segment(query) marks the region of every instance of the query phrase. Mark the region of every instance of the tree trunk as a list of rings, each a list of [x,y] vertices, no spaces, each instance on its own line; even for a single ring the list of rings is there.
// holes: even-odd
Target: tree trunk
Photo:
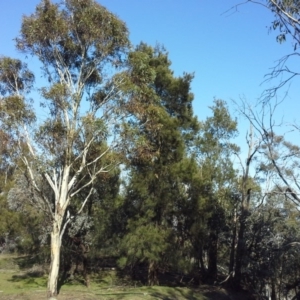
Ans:
[[[155,262],[154,261],[150,261],[149,263],[148,270],[148,285],[150,286],[157,285],[159,284],[157,276],[157,267]]]
[[[199,261],[201,273],[203,276],[206,272],[206,268],[203,260],[203,246],[201,245],[198,253],[199,255]]]
[[[240,228],[239,231],[238,236],[238,240],[236,252],[236,261],[235,270],[234,281],[237,287],[238,286],[239,288],[241,281],[242,269],[245,247],[244,234],[246,226],[246,218],[243,216],[241,216]]]
[[[88,247],[85,246],[84,243],[81,243],[79,247],[80,250],[79,251],[80,259],[82,260],[83,274],[84,279],[85,283],[85,284],[88,288],[90,284],[90,280],[88,270]]]
[[[229,274],[233,274],[235,263],[235,255],[236,247],[237,229],[237,223],[236,212],[236,208],[234,211],[233,228],[232,233],[232,238],[230,252],[230,257],[229,270]]]
[[[61,243],[60,234],[60,222],[54,222],[53,226],[53,230],[51,234],[51,257],[50,270],[48,280],[48,296],[49,298],[58,296],[57,295],[57,288],[59,272],[60,262]]]
[[[271,300],[277,300],[276,293],[276,285],[275,280],[273,277],[271,280],[271,289],[272,287],[271,292]]]
[[[68,193],[69,189],[68,188],[70,168],[69,166],[65,166],[63,172],[60,189],[54,187],[54,191],[57,197],[55,203],[55,210],[52,230],[51,235],[51,255],[50,270],[48,280],[48,298],[56,297],[58,293],[58,282],[60,263],[61,246],[61,242],[62,236],[66,227],[66,223],[63,223],[64,219],[65,212],[69,202]]]
[[[246,227],[246,222],[249,215],[249,209],[250,195],[251,189],[247,189],[247,194],[243,192],[243,198],[241,208],[240,227],[238,233],[238,239],[236,253],[236,262],[235,269],[234,282],[238,288],[239,286],[240,288],[241,281],[243,262],[246,250],[245,236],[244,238]]]
[[[208,278],[209,282],[213,283],[217,278],[217,263],[218,243],[218,235],[215,231],[211,231],[209,237],[208,259]]]

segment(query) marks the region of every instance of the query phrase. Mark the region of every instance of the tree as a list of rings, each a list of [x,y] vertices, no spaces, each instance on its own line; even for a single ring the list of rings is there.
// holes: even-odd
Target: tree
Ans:
[[[134,75],[140,71],[150,75],[147,81],[140,81],[141,76],[132,78],[136,86],[144,91],[144,97],[145,103],[152,103],[152,113],[151,118],[141,118],[135,126],[140,132],[141,137],[147,141],[148,148],[144,152],[133,151],[129,161],[129,180],[126,190],[125,202],[131,207],[126,233],[122,241],[123,257],[120,261],[122,265],[131,265],[136,266],[140,263],[146,264],[148,271],[148,285],[158,284],[158,268],[168,263],[174,266],[179,257],[176,245],[180,240],[180,228],[182,224],[182,208],[187,192],[184,179],[186,175],[183,170],[188,170],[184,165],[188,165],[186,145],[191,142],[198,127],[197,119],[194,117],[191,104],[193,99],[190,89],[192,75],[186,74],[176,78],[171,70],[168,55],[162,47],[153,48],[142,43],[129,56],[129,61]],[[153,134],[151,127],[156,129]],[[155,153],[149,157],[150,152]]]
[[[236,174],[231,157],[236,152],[240,149],[230,141],[237,135],[237,122],[233,120],[226,105],[225,101],[215,99],[214,104],[211,108],[212,112],[212,116],[208,118],[201,124],[199,138],[197,144],[197,152],[198,164],[200,169],[202,182],[202,187],[201,198],[205,201],[202,205],[202,216],[205,220],[207,228],[207,253],[208,259],[207,276],[213,283],[217,278],[217,273],[219,236],[226,224],[225,215],[232,205],[231,200],[231,194],[230,190],[234,184]],[[195,210],[196,215],[193,218],[199,218],[200,211]],[[198,245],[197,248],[201,249],[203,246]],[[199,238],[198,243],[202,242]]]
[[[239,191],[240,204],[239,207],[239,227],[235,224],[233,241],[231,250],[233,260],[232,258],[231,265],[229,271],[232,272],[234,268],[234,277],[233,275],[234,282],[237,287],[240,287],[242,279],[242,270],[245,266],[244,259],[246,255],[246,240],[245,235],[247,227],[247,221],[250,215],[251,201],[253,197],[253,191],[258,188],[254,178],[250,178],[250,171],[253,166],[253,163],[256,158],[256,155],[260,148],[260,142],[256,142],[255,139],[252,126],[250,126],[250,131],[247,137],[248,151],[245,166],[241,163],[242,170],[242,174],[240,182]],[[236,245],[236,252],[235,249],[235,243]],[[235,255],[233,254],[235,251]]]
[[[109,78],[108,74],[122,66],[126,50],[129,46],[128,31],[124,23],[93,0],[67,0],[60,4],[55,4],[48,0],[44,0],[38,5],[34,14],[24,17],[20,35],[16,40],[18,49],[27,54],[36,56],[42,64],[43,75],[48,81],[48,87],[41,87],[41,94],[44,99],[43,106],[49,112],[48,117],[35,127],[28,127],[34,118],[32,111],[25,105],[26,91],[32,87],[34,77],[20,61],[7,58],[0,59],[7,67],[1,70],[1,109],[4,105],[6,110],[1,110],[1,122],[18,143],[18,152],[23,163],[19,166],[34,196],[30,199],[35,208],[46,210],[51,220],[51,262],[48,283],[48,297],[57,296],[57,284],[60,262],[60,252],[64,231],[74,216],[68,209],[73,200],[78,198],[83,189],[88,190],[75,214],[80,213],[94,192],[94,184],[98,175],[109,171],[116,162],[110,161],[101,166],[101,158],[108,155],[111,149],[115,145],[113,137],[105,149],[96,148],[96,154],[89,160],[91,150],[94,144],[105,142],[116,124],[112,116],[120,107],[120,90],[121,76],[114,75]],[[22,106],[23,110],[13,109],[15,105]],[[15,115],[18,110],[23,115]]]
[[[0,122],[1,126],[0,135],[1,142],[0,151],[0,176],[1,180],[0,187],[1,214],[2,213],[0,238],[5,241],[6,247],[13,251],[12,244],[16,245],[15,240],[20,237],[21,233],[24,235],[24,228],[19,214],[14,212],[9,209],[9,203],[7,203],[7,194],[9,190],[14,184],[14,177],[16,173],[17,166],[20,161],[20,151],[12,151],[18,148],[26,151],[22,139],[18,139],[19,133],[19,129],[17,124],[22,123],[25,127],[34,121],[34,116],[30,108],[30,103],[27,102],[24,96],[29,92],[33,84],[34,77],[25,64],[18,60],[7,57],[0,57]]]
[[[299,1],[295,0],[248,0],[239,4],[238,4],[231,8],[231,10],[236,8],[240,5],[247,3],[252,3],[260,5],[264,7],[274,15],[274,21],[271,23],[270,30],[277,30],[278,32],[276,39],[278,43],[283,43],[289,38],[292,40],[293,50],[294,51],[280,58],[270,73],[266,74],[266,81],[271,81],[271,80],[279,77],[280,81],[276,86],[266,89],[262,96],[262,100],[265,102],[269,101],[277,95],[277,91],[288,84],[293,79],[300,74],[297,70],[294,69],[295,61],[298,58],[299,54],[297,50],[300,44],[300,6]]]
[[[251,2],[262,5],[266,8],[271,11],[275,18],[275,19],[272,23],[272,27],[274,30],[278,29],[279,33],[276,38],[277,42],[281,43],[285,41],[289,35],[293,40],[294,51],[298,48],[300,40],[300,23],[299,18],[300,8],[298,0],[273,0],[255,1],[249,0],[246,2]]]
[[[270,103],[263,105],[260,113],[255,112],[245,101],[240,108],[243,115],[250,121],[260,140],[261,148],[261,159],[259,169],[262,174],[268,175],[271,181],[287,198],[288,199],[298,205],[300,204],[299,189],[298,179],[299,177],[298,171],[300,150],[299,146],[287,140],[284,135],[276,134],[276,128],[282,125],[281,123],[277,124],[274,119],[274,115],[279,103],[272,104]],[[294,135],[299,132],[299,128],[296,123],[293,126]]]
[[[269,190],[262,198],[272,199],[276,198],[280,202],[277,206],[283,207],[292,206],[298,210],[300,201],[299,192],[299,146],[293,142],[288,140],[288,134],[280,135],[276,133],[282,125],[281,123],[277,124],[274,119],[275,112],[278,107],[278,103],[273,104],[269,103],[263,104],[259,112],[254,111],[249,104],[243,102],[240,107],[240,111],[251,123],[260,142],[260,147],[258,151],[259,155],[259,159],[256,169],[264,180],[264,185],[269,186]],[[281,232],[276,234],[281,236],[281,240],[275,251],[271,246],[269,251],[274,259],[273,269],[274,273],[270,278],[265,280],[273,284],[272,288],[274,295],[282,285],[278,279],[276,273],[285,276],[285,281],[290,281],[289,275],[280,272],[285,269],[281,266],[277,266],[277,262],[284,261],[290,254],[293,258],[293,253],[298,245],[298,239],[297,235],[291,234],[290,236],[284,232],[285,228],[281,226]],[[293,141],[299,130],[297,125],[293,125]],[[294,286],[298,280],[299,276],[296,270],[294,277],[294,282],[289,286]],[[298,265],[297,259],[294,255],[295,260],[293,264]],[[298,211],[296,219],[300,216]],[[278,215],[282,215],[281,211]],[[283,264],[287,265],[287,261]],[[266,246],[261,247],[266,249]],[[289,260],[288,264],[292,263]]]
[[[295,142],[291,142],[286,139],[287,133],[283,134],[278,134],[276,127],[281,125],[275,123],[274,114],[278,103],[273,101],[277,94],[278,90],[285,86],[289,85],[295,77],[299,76],[300,72],[294,68],[299,55],[298,51],[300,39],[300,6],[299,1],[289,0],[249,0],[241,4],[248,3],[253,3],[261,5],[271,12],[275,19],[271,22],[270,30],[277,31],[276,41],[282,43],[289,39],[292,43],[293,49],[290,53],[280,58],[270,73],[266,74],[266,81],[279,78],[279,83],[272,87],[265,90],[261,99],[263,104],[259,113],[255,112],[249,105],[241,104],[243,113],[255,129],[255,131],[261,142],[261,147],[260,152],[264,154],[259,169],[261,174],[268,176],[273,185],[288,199],[292,201],[297,205],[300,203],[298,179],[299,151],[299,147]],[[299,126],[294,122],[292,131],[298,132]]]

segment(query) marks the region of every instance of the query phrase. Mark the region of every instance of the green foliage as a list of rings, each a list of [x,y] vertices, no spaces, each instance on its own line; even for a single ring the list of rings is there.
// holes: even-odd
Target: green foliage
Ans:
[[[298,32],[299,26],[299,17],[300,9],[299,2],[294,0],[282,0],[278,1],[268,1],[268,7],[275,16],[275,20],[272,23],[271,29],[280,31],[276,38],[277,42],[281,43],[285,42],[288,36],[291,36],[294,41],[294,50],[298,49],[299,41],[299,36]]]
[[[38,255],[41,259],[48,255],[47,251],[43,248],[47,246],[49,241],[47,237],[48,236],[47,227],[47,222],[42,212],[37,212],[34,208],[18,199],[13,199],[13,202],[8,200],[8,193],[13,187],[15,183],[8,181],[2,188],[2,192],[0,196],[0,207],[1,211],[0,228],[0,238],[5,241],[5,246],[2,250],[5,252],[15,252],[23,254],[27,254]]]
[[[82,1],[69,0],[64,2],[62,10],[59,4],[55,4],[49,1],[45,0],[37,6],[35,14],[28,17],[24,17],[21,31],[21,35],[17,40],[17,46],[20,50],[25,51],[38,56],[45,65],[46,70],[50,66],[54,66],[56,60],[60,57],[64,61],[60,68],[68,67],[75,82],[80,78],[87,85],[92,85],[101,81],[101,77],[94,68],[101,62],[109,62],[118,67],[122,61],[121,52],[129,45],[127,37],[128,33],[127,29],[124,23],[98,3],[92,0]],[[83,60],[86,66],[81,70]]]
[[[120,266],[123,267],[131,264],[133,265],[137,262],[151,262],[149,261],[159,262],[163,259],[164,255],[167,255],[168,251],[168,244],[167,240],[169,235],[168,231],[161,228],[152,224],[141,225],[139,220],[137,225],[134,221],[129,222],[127,227],[129,232],[122,241],[121,248],[126,249],[126,255],[120,259]]]
[[[34,77],[33,73],[29,71],[26,64],[17,59],[13,59],[8,57],[0,57],[0,94],[3,96],[13,94],[19,94],[23,92],[27,93],[31,90],[34,81]]]
[[[190,89],[192,75],[185,74],[181,77],[175,77],[171,70],[167,52],[162,47],[151,48],[142,42],[129,57],[130,67],[132,71],[129,80],[136,86],[132,93],[132,102],[138,97],[145,100],[143,107],[139,112],[135,121],[137,133],[143,141],[142,149],[138,144],[133,144],[134,150],[128,158],[129,177],[124,202],[128,221],[121,244],[122,257],[118,260],[122,267],[129,265],[136,267],[140,263],[144,263],[149,267],[148,284],[157,283],[156,271],[159,266],[169,266],[175,270],[187,272],[188,268],[187,252],[178,246],[186,243],[185,223],[188,217],[186,213],[191,191],[194,187],[193,177],[196,171],[195,162],[187,153],[199,126],[196,117],[194,117],[191,104],[193,99]],[[127,87],[130,86],[128,80]]]
[[[34,80],[34,76],[27,67],[27,65],[19,60],[6,57],[0,57],[0,123],[3,130],[10,134],[10,138],[12,138],[18,128],[17,125],[20,121],[23,124],[29,124],[36,119],[28,101],[26,101],[25,96],[32,88]]]
[[[147,267],[148,284],[158,284],[159,270],[182,275],[180,282],[216,281],[222,277],[221,271],[231,265],[230,272],[234,269],[234,255],[241,257],[241,280],[250,274],[248,282],[252,289],[262,290],[269,280],[276,282],[280,291],[295,285],[294,279],[299,277],[300,261],[298,253],[299,239],[299,221],[297,207],[286,199],[299,203],[298,190],[299,146],[265,130],[262,136],[265,142],[260,149],[260,167],[255,170],[265,177],[272,173],[271,178],[276,186],[272,194],[264,195],[258,181],[247,175],[239,176],[232,158],[240,149],[232,140],[237,136],[237,121],[233,119],[224,100],[215,100],[210,108],[212,115],[199,123],[193,112],[191,86],[194,75],[185,73],[181,76],[175,76],[166,50],[160,46],[152,47],[142,42],[131,51],[126,24],[93,0],[67,0],[59,3],[43,0],[37,7],[35,13],[24,17],[20,35],[16,40],[18,49],[25,53],[37,56],[43,64],[43,73],[49,84],[39,89],[43,100],[41,104],[48,113],[47,117],[34,127],[35,116],[27,97],[34,85],[34,76],[20,60],[4,57],[0,57],[0,240],[14,240],[14,248],[21,253],[34,253],[48,258],[48,235],[52,228],[59,228],[58,235],[63,236],[61,259],[63,265],[61,273],[74,262],[73,257],[86,261],[90,258],[109,257],[118,260],[120,268],[135,271]],[[271,10],[278,16],[272,27],[281,30],[277,41],[282,42],[290,32],[290,26],[298,29],[298,22],[286,23],[299,14],[298,5],[295,1],[269,1]],[[246,245],[238,256],[237,249],[240,244]],[[180,291],[181,295],[192,299],[193,295]],[[177,297],[177,293],[168,293],[170,297]],[[250,205],[246,194],[252,197]],[[287,19],[283,19],[284,12],[288,13]],[[297,29],[292,37],[297,38]]]

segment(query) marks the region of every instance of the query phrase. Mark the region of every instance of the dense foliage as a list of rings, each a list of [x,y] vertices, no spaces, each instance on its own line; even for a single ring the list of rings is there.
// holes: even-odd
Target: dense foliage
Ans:
[[[42,0],[32,16],[24,16],[20,36],[16,39],[18,49],[39,59],[46,83],[34,82],[40,75],[38,71],[32,72],[24,62],[8,57],[0,57],[0,252],[34,253],[40,263],[50,263],[48,286],[49,297],[56,296],[60,285],[72,278],[81,267],[85,285],[89,284],[89,274],[100,271],[100,266],[116,267],[122,276],[151,285],[172,283],[177,285],[222,284],[238,289],[246,288],[259,297],[269,295],[274,299],[281,299],[289,294],[296,297],[299,293],[300,271],[299,199],[298,192],[299,147],[275,133],[271,113],[268,127],[250,110],[241,107],[241,111],[252,124],[243,145],[236,145],[234,141],[238,134],[238,123],[231,115],[225,100],[214,99],[210,114],[205,121],[195,118],[192,106],[194,98],[191,89],[193,74],[174,75],[167,51],[159,45],[154,47],[141,43],[135,47],[130,46],[126,25],[94,0],[67,0],[60,4]],[[38,85],[42,100],[41,107],[49,113],[44,120],[36,120],[30,92],[33,87]],[[271,7],[279,16],[288,1],[283,1],[277,9],[274,3]],[[295,1],[289,1],[289,11],[293,16],[299,12],[292,10]],[[246,156],[240,151],[240,147],[249,148]]]

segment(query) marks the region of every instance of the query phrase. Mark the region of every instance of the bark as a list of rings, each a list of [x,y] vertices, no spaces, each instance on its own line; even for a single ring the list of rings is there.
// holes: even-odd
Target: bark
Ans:
[[[245,234],[246,226],[246,222],[249,216],[249,212],[251,193],[251,187],[249,187],[249,178],[250,166],[255,155],[259,148],[259,144],[254,147],[253,132],[252,124],[250,127],[249,140],[247,140],[248,146],[249,146],[248,151],[248,155],[245,168],[243,168],[243,173],[241,193],[241,202],[239,223],[239,227],[237,235],[237,243],[235,261],[234,276],[233,281],[238,289],[241,285],[241,280],[244,257],[246,250]]]
[[[204,274],[206,273],[206,270],[205,265],[203,259],[203,248],[204,247],[200,246],[199,253],[199,261],[201,273]]]
[[[236,252],[236,259],[235,272],[234,281],[237,287],[240,287],[241,283],[242,270],[244,257],[245,255],[246,249],[245,236],[244,238],[246,227],[246,222],[249,215],[249,209],[250,197],[251,189],[247,189],[247,194],[243,192],[242,199],[241,213],[240,222],[240,227],[238,233],[238,240]]]
[[[89,287],[90,285],[90,280],[88,270],[88,258],[86,252],[83,256],[83,275],[85,282],[86,287]]]
[[[148,284],[149,286],[158,285],[159,283],[157,275],[157,266],[155,262],[154,261],[150,261],[149,263],[148,270]]]
[[[68,254],[69,256],[71,255],[72,257],[70,260],[65,263],[63,274],[62,273],[58,289],[59,290],[60,285],[64,284],[67,279],[74,279],[75,275],[77,274],[81,274],[84,279],[84,283],[88,288],[90,284],[89,271],[89,262],[87,253],[83,253],[79,250],[78,249],[76,253],[74,249],[74,254]]]
[[[216,232],[212,231],[210,233],[209,240],[208,259],[208,280],[212,282],[214,282],[217,278],[217,262],[218,242],[218,235]]]
[[[244,216],[240,219],[242,219],[240,222],[240,226],[238,234],[238,242],[236,252],[236,257],[235,261],[236,261],[235,269],[235,273],[234,280],[236,285],[239,286],[240,286],[242,271],[243,260],[244,256],[245,248],[244,234],[246,226],[246,220]]]
[[[229,274],[232,274],[234,270],[235,262],[235,254],[236,248],[237,230],[237,226],[236,209],[234,212],[233,229],[233,234],[231,244],[230,253],[230,257],[229,270]]]
[[[60,262],[61,243],[60,234],[60,228],[61,222],[54,222],[52,234],[51,232],[51,257],[50,270],[48,280],[48,296],[49,298],[58,296],[57,295],[58,288],[57,290],[59,272]]]
[[[78,268],[81,263],[82,265],[82,274],[84,278],[85,285],[88,287],[89,287],[90,281],[88,271],[88,247],[85,246],[80,237],[79,239],[79,243],[77,253],[77,257],[76,268]]]
[[[275,280],[276,279],[272,278],[271,283],[272,290],[271,291],[271,300],[277,300],[276,293],[276,285]]]

